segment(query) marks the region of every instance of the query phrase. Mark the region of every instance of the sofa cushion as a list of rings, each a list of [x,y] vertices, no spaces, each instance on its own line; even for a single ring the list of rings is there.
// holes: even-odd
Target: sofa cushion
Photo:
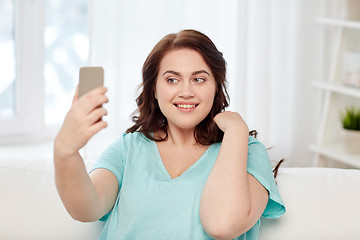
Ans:
[[[74,239],[97,239],[102,228],[103,224],[99,222],[91,223],[81,223],[76,221],[71,218],[65,209],[57,193],[54,181],[54,172],[52,159],[39,159],[14,158],[10,159],[0,159],[0,211],[1,215],[0,222],[0,239],[22,240],[25,239],[50,239],[55,240]]]
[[[360,170],[325,168],[281,168],[276,180],[287,211],[283,216],[276,220],[262,219],[262,223],[260,235],[260,239],[266,240],[270,239],[285,240],[310,239],[319,240],[339,239],[346,240],[360,239]]]

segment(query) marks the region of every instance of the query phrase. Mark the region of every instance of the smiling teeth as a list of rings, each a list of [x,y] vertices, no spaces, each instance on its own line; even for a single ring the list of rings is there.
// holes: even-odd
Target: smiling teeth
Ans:
[[[180,107],[178,108],[183,108],[188,109],[193,108],[196,106],[194,105],[189,105],[181,104],[176,106]]]

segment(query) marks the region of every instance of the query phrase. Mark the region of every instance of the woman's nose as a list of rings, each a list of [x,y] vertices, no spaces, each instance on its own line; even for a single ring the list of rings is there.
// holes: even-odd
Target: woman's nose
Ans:
[[[180,87],[179,92],[179,96],[185,98],[187,98],[194,97],[195,93],[194,94],[193,85],[192,87],[191,82],[185,81],[183,81]]]

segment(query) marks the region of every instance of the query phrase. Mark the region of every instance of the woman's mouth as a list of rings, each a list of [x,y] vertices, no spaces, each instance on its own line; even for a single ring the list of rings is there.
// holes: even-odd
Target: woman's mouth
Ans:
[[[176,107],[184,109],[191,109],[196,107],[198,105],[192,104],[175,104]]]
[[[196,107],[200,104],[190,104],[182,103],[180,104],[174,104],[176,108],[182,112],[191,112],[196,109]]]

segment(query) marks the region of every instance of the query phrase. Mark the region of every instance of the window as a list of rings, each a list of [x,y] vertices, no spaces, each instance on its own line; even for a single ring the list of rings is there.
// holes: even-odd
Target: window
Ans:
[[[0,142],[6,142],[9,138],[24,139],[35,139],[47,137],[52,137],[54,132],[62,121],[71,103],[72,96],[78,80],[78,69],[86,64],[88,53],[87,17],[88,13],[87,0],[42,0],[24,1],[0,0],[0,61],[2,72],[0,84]]]
[[[14,26],[13,19],[13,8],[11,0],[1,0],[0,3],[0,64],[2,71],[1,75],[0,88],[0,118],[7,119],[11,118],[15,116],[15,44],[13,26]]]
[[[61,123],[66,112],[68,111],[77,81],[79,68],[85,65],[88,55],[87,15],[87,1],[81,0],[68,0],[56,1],[48,0],[46,3],[46,22],[44,36],[46,50],[46,54],[44,70],[45,82],[45,123],[49,125]]]

